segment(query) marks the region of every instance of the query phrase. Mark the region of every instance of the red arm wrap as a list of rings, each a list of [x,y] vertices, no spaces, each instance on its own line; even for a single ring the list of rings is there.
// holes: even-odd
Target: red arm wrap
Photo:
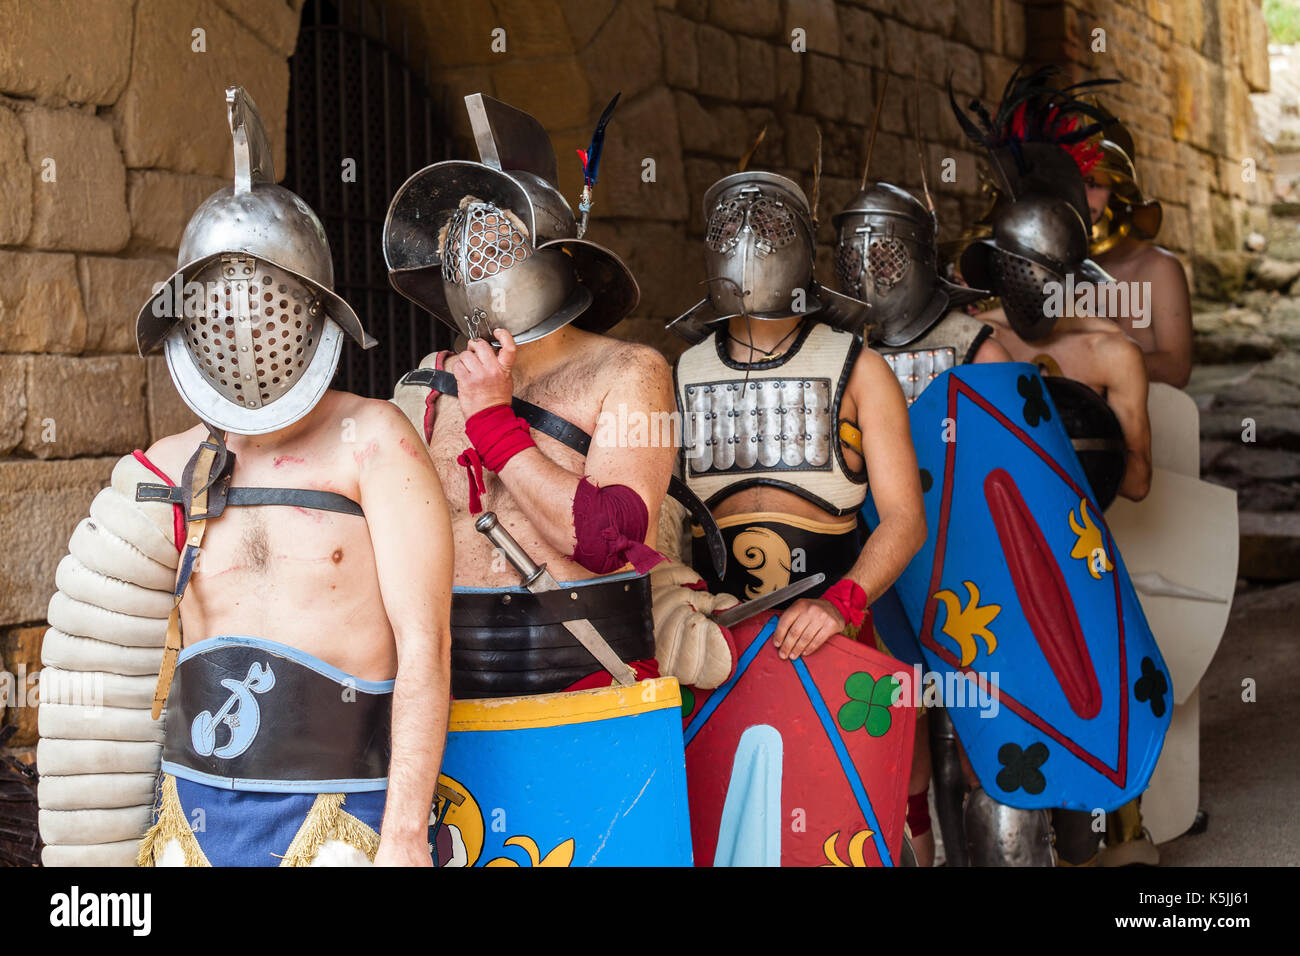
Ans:
[[[508,405],[497,405],[479,411],[466,420],[465,431],[472,444],[456,460],[465,469],[469,483],[469,507],[471,514],[478,514],[482,509],[480,496],[485,489],[482,477],[483,467],[498,472],[518,453],[536,445],[530,437],[527,423],[517,416]]]
[[[859,585],[846,578],[835,583],[823,593],[822,598],[833,604],[849,626],[860,627],[865,619],[867,606],[866,593]]]
[[[635,491],[624,485],[596,486],[585,477],[579,481],[573,504],[573,516],[576,540],[573,559],[584,567],[598,574],[611,573],[630,561],[637,573],[644,574],[665,558],[644,543],[649,519],[646,504]]]

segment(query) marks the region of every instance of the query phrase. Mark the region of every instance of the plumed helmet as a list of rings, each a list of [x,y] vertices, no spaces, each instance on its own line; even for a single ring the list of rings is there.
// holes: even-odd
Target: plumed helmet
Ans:
[[[840,292],[866,302],[871,308],[872,338],[890,347],[904,346],[926,333],[947,311],[988,296],[987,292],[950,283],[938,273],[935,216],[905,189],[879,181],[862,190],[843,211],[832,217],[837,231],[835,266]]]
[[[328,388],[338,363],[344,332],[366,349],[375,345],[351,307],[333,291],[333,266],[328,241],[317,215],[295,193],[275,184],[269,141],[254,101],[241,86],[226,90],[227,116],[234,144],[235,182],[210,196],[193,214],[181,238],[177,270],[148,300],[137,316],[136,339],[141,355],[163,346],[170,374],[182,399],[202,420],[221,430],[251,435],[279,430],[308,414]]]
[[[491,338],[493,329],[506,329],[520,345],[540,338],[570,323],[589,331],[605,332],[636,308],[640,292],[629,270],[611,250],[579,237],[573,211],[559,190],[556,157],[548,134],[532,116],[482,94],[472,94],[465,99],[481,162],[454,160],[435,163],[415,173],[399,188],[389,206],[383,233],[383,247],[391,284],[405,296],[468,338]]]

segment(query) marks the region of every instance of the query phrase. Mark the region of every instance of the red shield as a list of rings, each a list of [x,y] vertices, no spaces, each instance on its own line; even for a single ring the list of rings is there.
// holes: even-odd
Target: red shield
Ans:
[[[805,866],[888,866],[897,864],[902,841],[916,714],[909,698],[891,707],[897,680],[893,675],[904,670],[898,661],[866,645],[837,635],[814,653],[795,661],[780,660],[771,639],[777,618],[757,616],[733,631],[739,654],[735,675],[714,691],[683,688],[687,776],[695,861],[698,866],[739,862]]]

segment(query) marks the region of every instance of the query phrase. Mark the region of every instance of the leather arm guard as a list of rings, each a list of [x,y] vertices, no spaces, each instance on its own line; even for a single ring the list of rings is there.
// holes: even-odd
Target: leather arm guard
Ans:
[[[730,677],[735,665],[735,649],[729,632],[713,620],[711,613],[728,609],[740,603],[730,594],[715,595],[704,589],[704,583],[693,570],[679,562],[669,560],[661,563],[650,572],[656,657],[662,675],[676,677],[680,683],[707,689],[718,687]]]
[[[99,493],[69,541],[69,552],[59,564],[47,616],[50,626],[43,641],[37,757],[39,820],[45,866],[135,866],[137,845],[150,824],[165,723],[150,719],[153,691],[161,660],[179,555],[175,545],[173,508],[169,504],[135,502],[136,485],[157,482],[157,476],[132,456],[123,456],[113,470],[110,486]]]

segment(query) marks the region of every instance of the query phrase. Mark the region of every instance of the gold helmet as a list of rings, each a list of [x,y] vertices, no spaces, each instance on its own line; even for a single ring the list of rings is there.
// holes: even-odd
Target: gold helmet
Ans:
[[[1134,164],[1132,138],[1119,123],[1096,142],[1103,155],[1092,171],[1104,175],[1110,180],[1111,194],[1101,217],[1092,225],[1089,251],[1092,256],[1100,255],[1117,245],[1124,237],[1130,234],[1144,241],[1154,240],[1159,231],[1162,220],[1162,209],[1159,201],[1146,201],[1138,183]]]

